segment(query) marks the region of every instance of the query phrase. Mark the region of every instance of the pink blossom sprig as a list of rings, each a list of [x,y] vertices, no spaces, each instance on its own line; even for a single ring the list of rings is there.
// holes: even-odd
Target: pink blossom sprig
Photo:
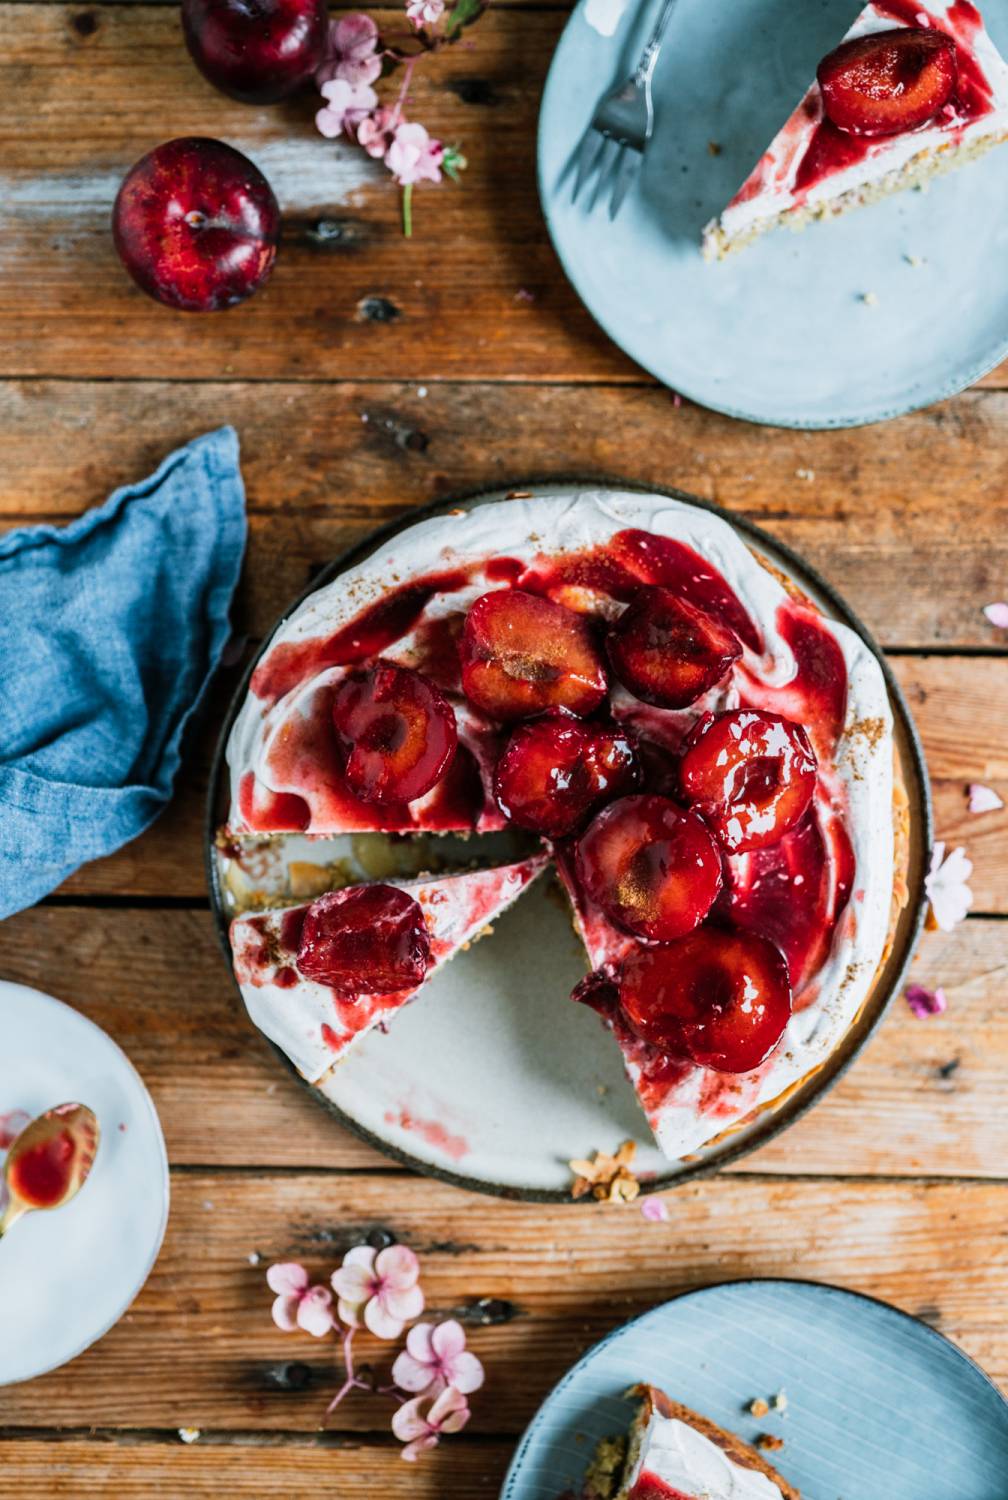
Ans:
[[[444,0],[405,0],[408,50],[383,43],[375,22],[364,13],[351,13],[330,24],[326,56],[315,77],[325,102],[316,115],[316,127],[329,140],[344,135],[358,144],[373,158],[382,160],[402,190],[403,233],[411,236],[413,187],[422,182],[440,183],[445,175],[456,183],[467,162],[457,146],[447,147],[422,124],[408,118],[406,111],[414,69],[421,58],[456,40],[463,29],[482,13],[488,0],[456,0],[449,7]],[[385,71],[392,71],[402,68],[399,91],[392,104],[381,102],[374,86]]]
[[[466,1347],[466,1332],[455,1318],[436,1323],[414,1323],[425,1307],[418,1258],[408,1247],[395,1244],[379,1251],[366,1245],[353,1246],[329,1280],[332,1288],[312,1283],[307,1269],[293,1261],[270,1266],[266,1280],[275,1297],[271,1313],[277,1326],[287,1332],[301,1330],[319,1338],[333,1333],[341,1341],[344,1379],[325,1411],[328,1415],[354,1391],[390,1397],[397,1405],[390,1426],[403,1445],[401,1457],[411,1463],[438,1444],[442,1436],[460,1431],[471,1418],[467,1397],[481,1387],[485,1378],[482,1364]],[[381,1385],[356,1369],[353,1340],[365,1331],[386,1342],[396,1341],[411,1322],[404,1346],[391,1367],[389,1384]]]

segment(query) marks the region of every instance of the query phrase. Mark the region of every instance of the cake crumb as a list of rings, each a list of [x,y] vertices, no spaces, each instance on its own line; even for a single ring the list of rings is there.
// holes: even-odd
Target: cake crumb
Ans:
[[[252,1250],[247,1257],[247,1261],[250,1266],[256,1267],[260,1265],[262,1257],[258,1251]]]
[[[178,1429],[178,1435],[181,1441],[186,1444],[191,1444],[197,1441],[201,1435],[201,1429],[194,1427],[182,1427]]]
[[[776,1393],[772,1399],[772,1405],[775,1410],[782,1413],[786,1413],[788,1409],[788,1399],[786,1393],[783,1388]]]
[[[868,291],[861,294],[860,300],[865,306],[874,307],[879,304],[879,299],[877,294],[873,291]]]
[[[770,1412],[770,1405],[768,1401],[760,1396],[752,1400],[749,1404],[748,1410],[753,1417],[760,1418],[764,1417]]]
[[[784,1440],[781,1438],[772,1434],[762,1433],[755,1440],[756,1446],[763,1451],[776,1452],[784,1448]]]
[[[640,1195],[640,1184],[629,1169],[636,1153],[636,1144],[632,1141],[625,1141],[613,1156],[597,1150],[591,1159],[573,1159],[568,1164],[575,1178],[570,1195],[576,1200],[590,1194],[598,1201],[630,1203]]]
[[[903,256],[906,264],[915,269],[922,268],[926,261],[921,257],[915,254],[907,253]]]
[[[708,142],[708,149],[710,156],[717,157],[721,155],[723,149],[721,143],[713,140]]]
[[[808,468],[799,468],[795,470],[795,477],[807,482],[812,482],[815,478],[815,470]]]

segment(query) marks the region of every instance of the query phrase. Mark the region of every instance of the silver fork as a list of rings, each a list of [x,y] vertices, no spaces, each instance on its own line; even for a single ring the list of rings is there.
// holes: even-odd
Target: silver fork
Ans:
[[[614,220],[640,170],[644,152],[653,133],[654,119],[652,96],[652,79],[664,36],[678,0],[664,0],[658,19],[631,77],[601,98],[578,150],[575,161],[576,172],[572,201],[576,201],[583,188],[594,175],[595,183],[587,210],[593,209],[604,189],[610,190],[609,217]]]

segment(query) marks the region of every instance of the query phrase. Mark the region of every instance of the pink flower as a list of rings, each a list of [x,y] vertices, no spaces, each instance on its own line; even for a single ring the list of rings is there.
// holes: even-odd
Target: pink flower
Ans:
[[[299,1327],[316,1337],[323,1337],[334,1327],[335,1321],[331,1307],[332,1296],[328,1288],[321,1285],[310,1286],[308,1272],[299,1263],[277,1263],[268,1269],[266,1278],[269,1286],[277,1295],[272,1307],[272,1319],[283,1331],[293,1331]]]
[[[985,607],[983,612],[988,621],[997,628],[1008,629],[1008,602],[996,602]]]
[[[396,109],[382,105],[361,121],[357,129],[357,140],[369,155],[376,158],[383,158],[393,141],[396,119]]]
[[[642,1216],[647,1220],[653,1222],[668,1222],[669,1218],[668,1206],[664,1200],[656,1197],[646,1197],[643,1201],[641,1207]]]
[[[385,162],[401,186],[407,186],[425,180],[437,183],[441,180],[441,164],[444,154],[442,143],[430,137],[424,126],[404,121],[395,128],[393,140],[385,155]]]
[[[445,8],[444,0],[407,0],[406,7],[406,15],[415,28],[419,30],[423,27],[436,25],[443,13]]]
[[[377,26],[369,16],[361,13],[349,13],[337,21],[330,21],[326,55],[315,75],[316,82],[320,86],[335,79],[343,79],[354,87],[373,84],[382,71],[382,60],[378,50],[379,35]]]
[[[942,1014],[947,1010],[947,998],[943,989],[939,988],[931,992],[921,985],[910,984],[905,991],[905,997],[912,1012],[916,1017],[922,1019]]]
[[[360,1327],[361,1321],[378,1338],[392,1340],[398,1337],[406,1323],[419,1316],[424,1306],[424,1296],[418,1284],[419,1262],[414,1253],[405,1246],[394,1245],[378,1252],[363,1244],[351,1249],[344,1258],[341,1268],[332,1274],[332,1285],[339,1298],[338,1309],[340,1317],[350,1328]]]
[[[356,134],[358,128],[376,107],[378,102],[376,92],[367,84],[353,85],[343,78],[338,77],[321,85],[321,93],[328,102],[315,115],[315,125],[325,138],[335,138],[343,132],[352,137]]]
[[[395,1436],[405,1443],[401,1456],[406,1461],[416,1461],[422,1453],[437,1446],[441,1435],[459,1432],[468,1422],[471,1414],[464,1395],[451,1386],[435,1397],[419,1396],[401,1406],[393,1416],[391,1425]]]
[[[998,794],[991,788],[981,784],[970,784],[968,789],[969,795],[969,811],[974,814],[981,814],[1002,809],[1005,804]]]
[[[466,1349],[466,1335],[461,1325],[454,1319],[437,1325],[417,1324],[411,1329],[406,1339],[406,1350],[399,1355],[392,1368],[392,1379],[402,1390],[412,1393],[434,1394],[450,1386],[464,1395],[474,1392],[484,1383],[484,1372],[480,1361]]]
[[[945,842],[937,841],[934,846],[929,873],[925,880],[925,888],[936,923],[942,931],[950,932],[965,918],[973,902],[972,893],[967,883],[974,867],[962,847],[956,848],[945,858]]]

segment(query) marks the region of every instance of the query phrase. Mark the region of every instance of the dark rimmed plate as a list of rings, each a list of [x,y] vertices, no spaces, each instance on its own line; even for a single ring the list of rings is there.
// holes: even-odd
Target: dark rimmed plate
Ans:
[[[566,1163],[595,1149],[612,1150],[627,1137],[638,1141],[636,1168],[648,1192],[667,1188],[725,1165],[764,1144],[802,1114],[840,1076],[874,1030],[901,983],[924,920],[923,879],[932,837],[930,793],[923,755],[908,707],[877,645],[843,600],[797,555],[751,524],[683,492],[606,478],[514,486],[524,493],[572,494],[590,487],[663,494],[721,516],[833,617],[857,631],[881,661],[894,711],[897,747],[911,804],[910,904],[899,921],[892,953],[859,1019],[824,1066],[779,1105],[686,1162],[670,1163],[657,1151],[625,1075],[618,1050],[591,1012],[562,1002],[584,970],[584,958],[558,891],[542,880],[499,922],[493,939],[480,943],[435,975],[419,1004],[402,1011],[389,1033],[367,1036],[321,1087],[306,1086],[344,1124],[374,1147],[409,1166],[472,1190],[535,1201],[567,1201],[571,1177]],[[230,909],[222,886],[214,834],[227,812],[226,742],[256,662],[252,661],[228,710],[211,770],[206,829],[206,857],[210,897],[228,963]],[[302,598],[364,559],[396,532],[440,512],[506,498],[507,489],[446,500],[382,530],[324,569]]]
[[[782,1438],[784,1446],[768,1458],[809,1500],[1001,1500],[1008,1491],[1008,1402],[984,1372],[953,1344],[924,1323],[880,1301],[828,1285],[804,1281],[750,1280],[708,1287],[682,1295],[623,1326],[591,1349],[554,1388],[526,1431],[504,1483],[500,1500],[558,1500],[563,1493],[579,1494],[585,1469],[599,1440],[625,1431],[632,1411],[622,1393],[644,1380],[750,1443],[763,1432]],[[784,1390],[787,1415],[774,1410],[757,1420],[747,1410],[754,1397],[768,1398]]]

